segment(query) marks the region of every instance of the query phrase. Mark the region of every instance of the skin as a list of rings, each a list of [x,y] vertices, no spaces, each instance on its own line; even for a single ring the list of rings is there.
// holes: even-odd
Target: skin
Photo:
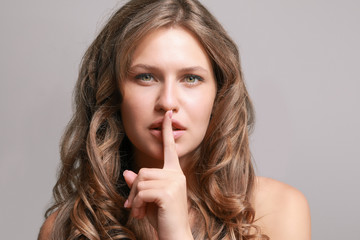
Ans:
[[[300,191],[291,186],[273,179],[262,177],[257,177],[254,192],[254,196],[252,200],[252,205],[256,211],[255,219],[259,219],[255,222],[271,239],[278,240],[285,240],[289,239],[296,240],[311,240],[311,230],[310,209],[306,198]]]
[[[192,239],[191,230],[189,221],[186,188],[186,179],[182,169],[187,163],[189,154],[197,148],[203,139],[207,129],[216,93],[216,84],[211,63],[204,49],[197,39],[188,31],[182,28],[161,28],[151,33],[144,38],[137,47],[134,53],[128,77],[121,83],[122,89],[123,101],[121,105],[122,118],[125,131],[133,145],[134,157],[134,169],[140,169],[137,175],[131,171],[124,171],[125,179],[131,189],[129,197],[124,206],[130,208],[132,216],[140,219],[146,216],[157,231],[159,239]],[[152,133],[153,129],[148,127],[160,120],[162,129],[160,138]],[[174,121],[179,124],[183,130],[179,136],[178,131],[173,131]]]
[[[176,138],[175,145],[182,166],[186,165],[187,156],[199,146],[207,129],[216,93],[216,84],[210,60],[202,46],[192,33],[182,28],[162,28],[148,34],[139,44],[134,51],[128,77],[120,82],[123,99],[121,106],[122,120],[126,134],[134,146],[135,162],[133,169],[137,170],[144,167],[154,167],[161,168],[163,164],[163,144],[161,138],[156,138],[149,130],[149,126],[153,123],[162,120],[166,111],[173,110],[173,120],[182,125],[185,130],[181,137]]]
[[[256,215],[255,219],[259,219],[255,222],[271,239],[278,240],[311,240],[311,228],[310,211],[308,203],[304,195],[296,189],[286,184],[269,178],[257,177],[256,185],[252,202],[252,206],[256,209]],[[48,240],[57,214],[57,212],[55,212],[48,217],[41,228],[39,235],[39,240]]]
[[[124,203],[126,208],[131,208],[131,213],[133,217],[140,219],[147,217],[149,221],[157,231],[159,239],[192,239],[191,228],[189,222],[186,189],[186,179],[182,171],[177,153],[171,125],[171,120],[172,110],[165,113],[162,129],[164,146],[164,167],[160,169],[154,168],[142,168],[138,174],[127,170],[124,174],[125,179],[131,189],[128,200]]]
[[[143,39],[137,47],[134,53],[129,77],[120,83],[123,96],[121,107],[122,116],[126,133],[133,145],[134,155],[134,171],[128,170],[124,172],[124,178],[131,189],[128,199],[125,203],[125,207],[131,209],[131,216],[140,219],[146,217],[157,231],[159,239],[193,239],[191,232],[192,223],[188,214],[188,207],[186,189],[186,178],[182,170],[186,165],[190,154],[201,143],[207,128],[216,92],[216,86],[210,62],[206,53],[196,38],[187,30],[180,28],[161,28],[151,33]],[[310,225],[310,210],[306,199],[301,192],[286,184],[267,178],[257,177],[253,197],[251,201],[252,205],[256,211],[255,222],[271,239],[282,240],[311,240]],[[56,211],[45,222],[40,232],[39,240],[48,239],[57,213]],[[178,138],[172,128],[172,124],[175,120],[181,123],[187,130]],[[160,120],[161,133],[160,138],[153,135],[149,127],[153,122]],[[189,74],[202,76],[203,81],[193,86],[189,84]],[[146,75],[137,76],[146,73],[151,73],[150,77]]]

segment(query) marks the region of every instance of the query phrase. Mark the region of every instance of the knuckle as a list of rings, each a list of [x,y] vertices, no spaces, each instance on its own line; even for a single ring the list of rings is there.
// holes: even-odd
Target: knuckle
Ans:
[[[178,192],[180,188],[180,184],[177,182],[175,182],[171,184],[171,187],[169,187],[165,188],[163,193],[166,199],[175,200],[176,200],[176,197]]]
[[[143,179],[145,179],[148,174],[149,170],[146,168],[141,168],[138,173],[138,176],[140,180]]]
[[[187,179],[186,181],[186,176],[183,174],[177,174],[175,178],[174,177],[174,182],[175,182],[177,186],[182,186],[186,185]]]
[[[184,182],[180,181],[175,181],[177,182],[173,185],[177,188],[175,189],[181,190],[179,189],[183,189],[184,185]]]
[[[180,174],[179,177],[179,181],[182,183],[186,183],[186,176],[184,174]]]
[[[145,196],[145,193],[143,191],[139,191],[141,192],[138,192],[137,196],[138,200],[142,202]]]
[[[145,168],[141,168],[138,173],[138,176],[141,176],[145,174],[143,173],[147,171],[146,170]]]
[[[142,191],[145,187],[145,184],[147,184],[143,181],[139,181],[137,185],[137,189],[138,191]]]
[[[165,190],[164,188],[163,195],[165,198],[170,200],[173,199],[173,194],[174,196],[173,191],[171,188],[166,188]]]

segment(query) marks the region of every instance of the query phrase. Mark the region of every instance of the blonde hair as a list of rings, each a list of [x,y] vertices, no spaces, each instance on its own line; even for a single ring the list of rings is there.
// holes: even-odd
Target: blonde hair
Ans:
[[[127,74],[133,51],[146,34],[158,28],[174,26],[183,27],[195,34],[211,59],[217,83],[217,93],[209,126],[203,141],[193,155],[192,165],[185,171],[192,180],[192,184],[187,187],[191,206],[191,211],[197,222],[197,228],[192,229],[194,239],[268,239],[254,223],[255,212],[250,203],[255,178],[250,154],[248,138],[249,131],[253,124],[253,109],[242,76],[237,47],[220,24],[197,0],[134,0],[127,3],[113,15],[84,55],[75,92],[75,109],[73,117],[67,127],[62,139],[61,148],[61,157],[62,163],[58,180],[53,191],[55,203],[46,211],[46,217],[56,210],[58,211],[52,234],[52,239],[149,239],[155,232],[147,222],[130,218],[129,211],[122,207],[129,191],[122,176],[122,171],[128,168],[131,158],[130,143],[125,134],[122,125],[120,110],[121,96],[118,84]]]

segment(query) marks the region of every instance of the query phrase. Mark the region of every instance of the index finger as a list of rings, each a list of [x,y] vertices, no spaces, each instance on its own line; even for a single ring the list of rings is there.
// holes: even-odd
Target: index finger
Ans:
[[[176,147],[172,129],[172,110],[166,112],[164,118],[162,128],[163,142],[164,160],[164,164],[163,169],[181,169],[178,156],[176,151]]]

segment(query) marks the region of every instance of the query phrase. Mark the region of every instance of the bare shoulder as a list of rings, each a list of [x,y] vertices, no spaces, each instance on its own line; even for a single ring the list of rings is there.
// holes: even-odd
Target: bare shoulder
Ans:
[[[52,231],[53,226],[58,212],[57,211],[53,213],[45,220],[45,221],[42,226],[39,233],[38,240],[46,240],[50,239],[50,238]]]
[[[311,239],[310,209],[306,198],[300,191],[293,187],[284,183],[269,178],[257,177],[254,192],[254,196],[252,203],[256,212],[256,222],[271,239],[284,240],[290,239],[295,240],[307,240]]]

